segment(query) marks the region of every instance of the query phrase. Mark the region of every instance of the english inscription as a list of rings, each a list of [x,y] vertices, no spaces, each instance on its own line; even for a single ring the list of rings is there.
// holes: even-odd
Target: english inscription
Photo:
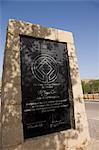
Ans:
[[[25,139],[46,134],[60,131],[64,130],[69,129],[71,128],[70,117],[70,112],[69,91],[68,87],[69,83],[69,76],[68,61],[68,57],[66,53],[66,43],[57,42],[48,40],[40,39],[35,38],[26,36],[20,36],[20,49],[21,71],[21,78],[22,100],[22,113],[23,129],[24,137]]]

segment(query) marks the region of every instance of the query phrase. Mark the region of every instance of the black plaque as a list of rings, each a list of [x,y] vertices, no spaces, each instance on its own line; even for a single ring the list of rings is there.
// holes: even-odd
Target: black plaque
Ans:
[[[20,47],[21,69],[21,77],[22,99],[22,113],[23,129],[24,137],[25,139],[50,133],[56,132],[64,130],[69,129],[71,128],[70,113],[69,90],[69,76],[68,57],[66,53],[66,43],[57,42],[48,40],[41,39],[37,39],[32,37],[24,36],[20,36]]]

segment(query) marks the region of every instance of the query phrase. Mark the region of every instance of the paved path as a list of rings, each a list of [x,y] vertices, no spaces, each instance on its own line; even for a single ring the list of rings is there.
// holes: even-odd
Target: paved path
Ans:
[[[88,102],[90,101],[85,101],[85,105],[88,119],[89,125],[90,136],[91,136],[93,144],[92,146],[92,150],[99,150],[99,102],[94,102],[92,101]]]

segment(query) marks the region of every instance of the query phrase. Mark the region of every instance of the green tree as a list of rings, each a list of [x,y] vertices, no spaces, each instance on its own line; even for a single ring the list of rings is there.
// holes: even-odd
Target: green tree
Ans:
[[[82,81],[82,85],[83,93],[85,94],[98,93],[99,93],[99,80],[91,80],[88,82]]]

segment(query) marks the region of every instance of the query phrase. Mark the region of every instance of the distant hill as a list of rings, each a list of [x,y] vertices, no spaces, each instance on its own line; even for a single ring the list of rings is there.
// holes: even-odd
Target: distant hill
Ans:
[[[99,79],[81,79],[81,81],[83,81],[87,83],[87,82],[92,81],[99,80]]]

